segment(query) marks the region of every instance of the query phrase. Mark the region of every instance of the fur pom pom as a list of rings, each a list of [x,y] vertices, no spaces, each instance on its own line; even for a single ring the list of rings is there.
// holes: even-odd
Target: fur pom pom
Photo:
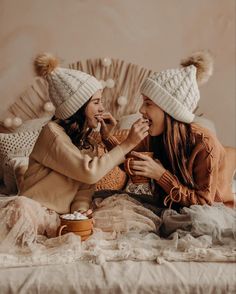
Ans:
[[[192,54],[192,55],[187,58],[186,58],[181,61],[181,65],[184,67],[188,66],[193,65],[197,68],[197,76],[196,76],[198,84],[200,85],[206,83],[212,74],[213,72],[213,58],[211,54],[207,51],[199,51]]]
[[[48,53],[42,53],[44,54],[40,54],[35,58],[34,63],[35,70],[38,76],[46,77],[49,74],[58,66],[59,62],[57,58],[52,55]]]

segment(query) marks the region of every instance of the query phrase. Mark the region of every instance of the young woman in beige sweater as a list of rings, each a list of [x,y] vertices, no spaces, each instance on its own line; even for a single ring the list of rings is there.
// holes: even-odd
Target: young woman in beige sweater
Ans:
[[[149,127],[144,119],[139,119],[132,127],[130,133],[125,141],[118,145],[115,138],[109,136],[109,128],[103,119],[108,119],[112,126],[115,122],[110,114],[105,114],[102,102],[102,86],[94,77],[82,72],[58,67],[57,59],[48,54],[44,54],[37,57],[34,64],[38,74],[47,80],[50,98],[55,107],[55,119],[47,124],[41,131],[30,157],[28,169],[25,174],[24,180],[18,197],[12,201],[1,202],[0,213],[1,224],[0,229],[1,247],[11,245],[15,242],[29,245],[37,239],[37,235],[55,236],[57,228],[60,224],[58,214],[80,211],[84,213],[90,213],[89,209],[94,188],[94,184],[98,181],[116,166],[122,163],[125,159],[125,155],[129,152],[142,140],[147,136]],[[97,127],[100,122],[103,139],[116,144],[117,146],[100,157],[96,153],[96,149],[89,137],[91,130]],[[9,236],[14,236],[13,240]]]

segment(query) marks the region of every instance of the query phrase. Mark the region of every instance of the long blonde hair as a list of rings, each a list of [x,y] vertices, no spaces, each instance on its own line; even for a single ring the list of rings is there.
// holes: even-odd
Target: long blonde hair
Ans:
[[[195,145],[195,138],[192,131],[191,124],[180,122],[172,118],[172,117],[165,113],[165,127],[163,135],[163,142],[165,150],[169,162],[169,166],[172,168],[172,173],[176,175],[182,184],[184,184],[190,188],[197,188],[191,173],[189,172],[188,167],[188,163],[190,155]]]

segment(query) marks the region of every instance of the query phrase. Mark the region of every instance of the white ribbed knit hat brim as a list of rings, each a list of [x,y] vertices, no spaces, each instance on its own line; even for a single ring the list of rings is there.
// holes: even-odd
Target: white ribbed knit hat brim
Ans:
[[[55,116],[60,119],[66,119],[73,115],[99,90],[102,90],[103,88],[101,84],[95,77],[87,75],[89,76],[87,80],[81,85],[80,86],[78,90],[64,102],[58,106],[57,107],[55,112]]]
[[[175,119],[182,122],[189,123],[193,122],[195,115],[191,112],[181,103],[176,99],[156,82],[152,79],[151,78],[147,78],[144,82],[141,87],[141,93],[150,99],[156,104],[163,110]]]

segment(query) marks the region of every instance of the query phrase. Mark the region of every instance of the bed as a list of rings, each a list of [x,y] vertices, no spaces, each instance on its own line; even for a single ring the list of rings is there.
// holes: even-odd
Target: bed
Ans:
[[[124,208],[129,207],[128,214],[139,211],[138,219],[139,224],[143,221],[146,226],[146,232],[134,232],[127,230],[125,234],[98,230],[94,234],[88,241],[81,243],[79,239],[71,234],[63,239],[59,247],[50,244],[50,251],[41,251],[33,257],[28,254],[18,256],[0,253],[0,293],[7,293],[183,293],[236,293],[236,246],[235,242],[236,232],[235,226],[228,227],[235,221],[235,209],[226,210],[225,225],[214,231],[217,242],[213,243],[212,235],[205,231],[195,235],[188,231],[181,230],[173,233],[169,239],[163,240],[153,233],[153,225],[159,226],[159,219],[142,207],[135,199],[127,195],[128,189],[122,191],[116,191],[114,196],[103,199],[98,197],[96,203],[98,208],[97,220],[104,211],[110,210],[112,215],[112,204],[107,199],[120,201],[119,205]],[[52,116],[54,110],[49,100],[46,85],[40,78],[35,78],[32,84],[6,112],[0,128],[0,158],[1,162],[0,173],[1,184],[0,193],[0,199],[11,199],[16,197],[18,184],[22,179],[29,155],[41,129]],[[104,89],[105,108],[111,112],[119,120],[114,133],[120,140],[125,137],[132,122],[139,117],[138,109],[141,102],[139,94],[139,88],[142,82],[152,71],[123,61],[109,58],[100,58],[92,60],[79,61],[69,65],[70,68],[82,70],[94,75],[103,83]],[[235,148],[228,148],[228,161],[232,163],[232,168],[229,177],[229,186],[233,185],[233,174],[235,170]],[[115,175],[110,174],[97,185],[101,193],[105,193],[104,189],[109,188],[109,178]],[[198,117],[198,121],[215,132],[214,124],[203,117]],[[200,217],[208,215],[211,210],[207,207],[201,210]],[[216,229],[220,213],[212,222],[212,226]],[[193,210],[185,210],[187,216],[193,216]],[[124,174],[115,170],[116,175],[122,178]],[[215,206],[216,211],[222,207]],[[127,222],[126,227],[132,224]]]

